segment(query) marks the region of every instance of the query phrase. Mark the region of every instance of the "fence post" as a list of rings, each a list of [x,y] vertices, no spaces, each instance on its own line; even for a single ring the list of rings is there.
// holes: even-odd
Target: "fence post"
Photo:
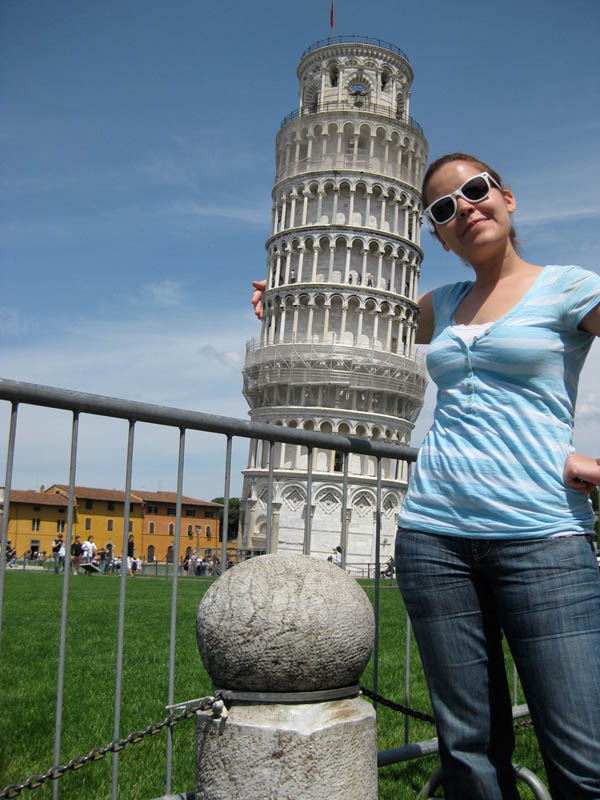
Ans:
[[[229,800],[237,795],[247,800],[296,797],[305,800],[377,800],[377,754],[375,710],[358,695],[358,682],[373,649],[374,619],[372,607],[362,588],[338,566],[304,555],[271,555],[246,560],[224,573],[205,594],[197,613],[197,640],[202,659],[216,690],[223,689],[228,715],[217,719],[209,712],[197,713],[196,764],[196,790],[199,800]]]

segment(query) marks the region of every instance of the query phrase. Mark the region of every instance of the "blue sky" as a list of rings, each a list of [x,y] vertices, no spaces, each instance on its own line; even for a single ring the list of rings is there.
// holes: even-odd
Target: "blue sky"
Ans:
[[[329,35],[329,0],[304,0],[300,3],[169,0],[4,0],[0,5],[0,134],[2,143],[0,344],[4,377],[245,418],[247,407],[240,390],[245,341],[259,332],[249,305],[249,281],[264,276],[274,170],[274,138],[283,117],[298,106],[297,63],[305,47]],[[406,51],[415,72],[410,112],[423,127],[433,157],[456,150],[475,153],[498,169],[518,199],[516,222],[524,257],[535,263],[575,263],[600,272],[599,58],[600,4],[595,0],[505,0],[501,3],[429,0],[416,3],[336,1],[336,33],[382,37]],[[13,487],[28,488],[66,479],[68,415],[23,408]],[[78,483],[110,487],[123,485],[124,425],[85,418],[83,422]],[[134,478],[137,488],[174,489],[177,436],[145,425],[139,432]],[[190,437],[185,492],[205,499],[222,494],[222,443],[214,437]],[[600,439],[600,353],[595,344],[582,380],[576,435],[577,448],[596,456]],[[425,235],[421,290],[469,276],[469,270]],[[241,443],[235,450],[233,491],[237,491],[247,448]],[[414,440],[418,443],[431,417],[431,391]],[[1,408],[0,431],[5,430],[6,408]]]

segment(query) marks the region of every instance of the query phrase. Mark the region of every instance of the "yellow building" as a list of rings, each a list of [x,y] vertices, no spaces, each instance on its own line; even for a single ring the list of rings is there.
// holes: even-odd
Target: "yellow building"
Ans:
[[[64,496],[55,494],[47,494],[43,492],[12,490],[10,496],[10,513],[7,533],[7,537],[15,548],[19,557],[28,551],[33,554],[46,552],[47,556],[52,554],[52,543],[59,532],[66,536],[67,502]]]
[[[54,484],[46,489],[42,486],[40,492],[11,490],[8,535],[20,558],[26,552],[51,554],[53,542],[60,532],[66,539],[68,486],[63,484]],[[132,490],[130,497],[130,515],[128,532],[134,535],[135,555],[145,561],[172,561],[175,534],[176,496],[175,492],[156,492]],[[121,556],[125,503],[125,493],[118,490],[76,486],[73,522],[72,542],[78,535],[82,542],[91,535],[99,549],[111,545],[114,556]],[[179,562],[189,549],[220,557],[220,514],[222,505],[189,497],[182,497]]]
[[[83,541],[92,535],[98,548],[105,547],[110,544],[115,555],[121,555],[125,504],[125,492],[117,490],[75,486],[75,501],[76,517],[73,528],[73,541],[76,535]],[[132,493],[130,499],[129,533],[141,537],[143,510],[143,501]],[[68,497],[68,485],[54,484],[44,491],[47,495],[63,496],[65,504]]]
[[[142,552],[136,550],[136,554],[148,561],[172,561],[176,511],[176,492],[154,492],[142,490],[134,490],[135,495],[144,501],[142,544]],[[182,496],[179,560],[184,556],[188,548],[220,556],[219,534],[220,530],[220,513],[222,505],[189,497]]]

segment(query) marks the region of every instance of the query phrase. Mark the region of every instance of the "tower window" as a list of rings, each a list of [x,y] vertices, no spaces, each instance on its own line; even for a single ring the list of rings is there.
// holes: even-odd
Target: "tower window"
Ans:
[[[362,106],[367,102],[368,96],[368,91],[366,87],[362,84],[356,83],[358,84],[353,84],[350,88],[350,94],[354,99],[354,105],[358,107]]]

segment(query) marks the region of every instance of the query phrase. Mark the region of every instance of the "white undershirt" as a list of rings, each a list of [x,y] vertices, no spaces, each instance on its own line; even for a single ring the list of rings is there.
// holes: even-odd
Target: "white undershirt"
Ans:
[[[453,323],[451,327],[452,333],[462,339],[468,347],[472,344],[475,337],[479,338],[489,327],[490,323],[468,324],[470,325]]]

